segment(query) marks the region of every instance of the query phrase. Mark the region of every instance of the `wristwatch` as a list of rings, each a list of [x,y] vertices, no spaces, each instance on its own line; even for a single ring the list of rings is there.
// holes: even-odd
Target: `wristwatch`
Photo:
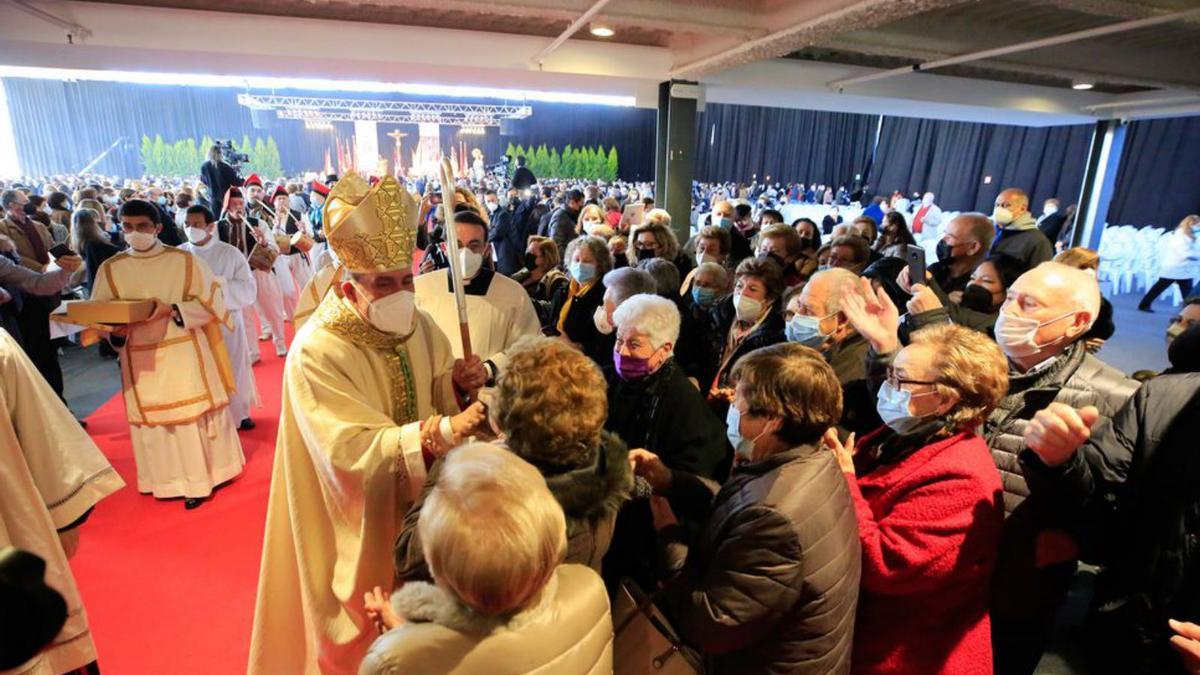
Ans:
[[[491,387],[495,386],[498,375],[498,368],[494,362],[489,359],[483,362],[485,369],[488,374],[488,378],[485,384],[486,386]]]
[[[184,326],[184,321],[182,316],[179,310],[178,306],[173,304],[171,312],[171,319],[178,327],[183,328]]]

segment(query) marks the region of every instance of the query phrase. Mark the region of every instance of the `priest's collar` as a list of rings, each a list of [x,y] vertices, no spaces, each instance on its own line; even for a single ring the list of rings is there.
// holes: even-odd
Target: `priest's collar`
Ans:
[[[475,277],[465,283],[464,288],[465,295],[486,296],[492,280],[495,275],[495,271],[481,267]],[[452,275],[447,269],[447,288],[450,293],[454,292]]]

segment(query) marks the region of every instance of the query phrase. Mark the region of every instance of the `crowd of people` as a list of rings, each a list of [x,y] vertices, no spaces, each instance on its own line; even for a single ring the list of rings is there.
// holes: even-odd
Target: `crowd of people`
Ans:
[[[44,326],[65,287],[81,284],[93,299],[154,299],[151,318],[106,332],[103,347],[119,359],[140,491],[198,507],[245,464],[237,431],[253,427],[255,335],[287,359],[250,657],[250,672],[592,673],[641,667],[628,661],[634,614],[614,614],[625,592],[650,598],[669,626],[657,625],[692,670],[714,673],[1033,673],[1081,560],[1101,566],[1086,636],[1095,672],[1200,672],[1200,553],[1193,429],[1200,407],[1200,298],[1191,298],[1165,328],[1171,370],[1130,378],[1095,355],[1116,329],[1111,305],[1099,291],[1096,252],[1057,244],[1071,220],[1052,199],[1037,218],[1023,189],[1004,189],[990,212],[944,216],[931,193],[877,197],[850,222],[783,221],[782,203],[848,204],[863,195],[825,185],[697,185],[698,222],[682,227],[654,204],[653,185],[367,179],[354,173],[299,181],[241,177],[215,153],[197,181],[111,181],[69,176],[4,187],[0,247],[0,317],[14,317],[0,346],[47,408],[65,415],[56,351]],[[1184,250],[1166,280],[1198,277],[1200,219],[1189,215],[1176,231]],[[906,256],[916,234],[937,233],[936,261],[917,279]],[[101,497],[120,487],[118,478],[48,525],[62,539]],[[20,424],[13,434],[28,456],[47,442]]]

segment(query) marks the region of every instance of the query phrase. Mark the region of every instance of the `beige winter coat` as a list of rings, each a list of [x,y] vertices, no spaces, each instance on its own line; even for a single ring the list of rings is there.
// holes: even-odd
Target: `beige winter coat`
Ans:
[[[411,581],[393,595],[391,604],[406,623],[377,638],[360,667],[359,675],[512,675],[528,673],[543,675],[598,675],[612,673],[612,649],[613,631],[607,594],[599,575],[585,565],[560,565],[533,606],[507,619],[481,616],[435,585]]]

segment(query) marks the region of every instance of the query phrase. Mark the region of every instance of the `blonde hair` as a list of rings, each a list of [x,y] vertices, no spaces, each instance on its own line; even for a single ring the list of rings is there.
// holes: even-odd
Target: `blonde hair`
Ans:
[[[590,215],[603,223],[607,223],[606,217],[601,207],[595,204],[587,204],[581,211],[578,220],[578,227],[582,232],[582,222]]]
[[[536,468],[500,446],[476,442],[453,450],[444,458],[441,471],[422,508],[418,528],[424,555],[437,585],[452,593],[467,606],[487,616],[514,613],[533,603],[565,556],[567,543],[565,515]]]
[[[1082,270],[1098,270],[1100,262],[1100,256],[1096,251],[1083,247],[1073,247],[1063,251],[1054,257],[1052,261],[1060,263]]]
[[[763,228],[760,234],[761,239],[779,239],[783,242],[787,257],[793,258],[801,254],[803,247],[803,242],[798,232],[791,226],[781,223],[776,223]]]
[[[1200,223],[1200,215],[1190,214],[1182,219],[1176,229],[1178,231],[1183,233],[1188,237],[1192,239],[1196,239],[1192,231],[1192,226]]]
[[[672,220],[669,212],[661,208],[655,208],[647,212],[644,219],[644,224],[655,224],[662,225],[667,228],[671,227]]]
[[[945,418],[947,427],[954,430],[964,429],[982,423],[1006,394],[1008,387],[1008,368],[1005,356],[998,344],[985,334],[954,324],[941,324],[922,329],[914,333],[910,345],[928,345],[933,359],[932,370],[937,373],[935,387],[944,397],[952,393],[958,396],[958,401]]]
[[[599,367],[581,352],[560,340],[543,337],[528,337],[521,340],[510,350],[508,362],[498,381],[497,423],[506,436],[513,451],[528,460],[551,469],[578,466],[590,460],[600,443],[600,438],[607,415],[607,385]]]
[[[647,221],[633,229],[630,235],[630,239],[635,245],[641,233],[648,232],[654,237],[661,252],[659,256],[671,262],[679,253],[679,242],[673,230],[660,222],[653,222],[647,219]]]

